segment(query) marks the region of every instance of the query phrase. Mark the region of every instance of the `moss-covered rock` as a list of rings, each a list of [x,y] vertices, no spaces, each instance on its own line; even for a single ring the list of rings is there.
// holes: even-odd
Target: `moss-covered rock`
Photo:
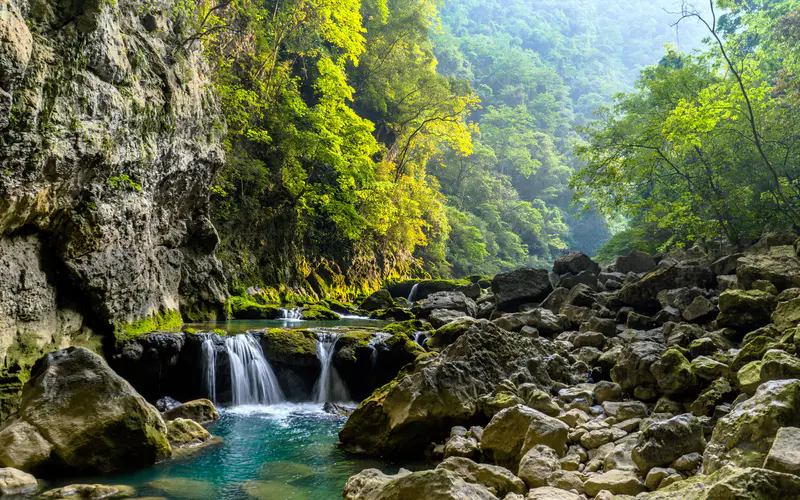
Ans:
[[[232,296],[229,301],[233,317],[237,319],[275,319],[280,317],[281,311],[279,306],[275,304],[264,304],[257,302],[254,298],[247,296]]]
[[[387,288],[393,297],[407,299],[411,294],[412,290],[416,285],[416,290],[413,297],[415,301],[422,300],[434,293],[445,291],[454,291],[463,288],[468,287],[472,282],[466,279],[457,279],[449,280],[443,279],[421,280],[413,279],[387,283]]]
[[[395,306],[394,300],[388,289],[381,289],[368,296],[361,304],[359,308],[368,311],[376,311],[382,309],[387,309]]]
[[[305,329],[286,329],[276,328],[260,332],[262,348],[267,359],[271,362],[276,362],[294,366],[301,366],[318,365],[319,361],[317,357],[317,337],[313,331]]]
[[[468,317],[464,317],[435,330],[427,344],[428,348],[435,350],[440,350],[452,344],[475,323],[475,319]]]
[[[682,481],[677,482],[653,492],[640,495],[636,498],[646,500],[722,500],[742,500],[792,498],[800,488],[800,477],[790,474],[780,473],[760,468],[739,468],[727,465],[709,475],[700,474]]]
[[[302,319],[312,321],[333,320],[337,320],[341,317],[326,306],[319,304],[311,305],[304,307],[301,311]]]
[[[214,421],[219,420],[220,416],[213,403],[207,399],[199,399],[184,403],[169,410],[164,413],[164,418],[168,421],[181,418],[192,420],[201,424],[209,423]]]
[[[412,320],[400,321],[391,323],[382,328],[386,333],[394,334],[403,333],[413,338],[414,334],[421,331],[425,331],[430,332],[434,331],[433,327],[429,323],[414,319]]]
[[[143,334],[152,332],[163,331],[176,330],[180,329],[183,323],[182,317],[179,311],[175,310],[166,310],[136,321],[128,323],[117,323],[113,325],[113,335],[118,346],[119,346]]]
[[[720,419],[715,428],[704,454],[703,469],[707,474],[713,472],[728,464],[741,467],[757,467],[763,464],[779,428],[784,427],[796,427],[800,422],[800,380],[787,380],[771,381],[760,385],[754,396],[738,405],[727,415]]]
[[[84,348],[72,347],[48,354],[35,365],[33,378],[25,385],[18,417],[0,430],[0,442],[8,443],[0,451],[0,465],[6,465],[9,460],[23,460],[31,467],[38,467],[45,475],[65,468],[74,472],[105,473],[115,470],[149,466],[172,455],[165,424],[157,410],[146,402],[127,382],[111,370],[102,358]],[[21,457],[32,448],[32,443],[38,443],[37,450],[46,444],[51,451],[47,456],[33,462]],[[24,441],[15,438],[20,436],[28,436]]]
[[[771,349],[781,348],[782,344],[772,338],[764,336],[759,336],[754,338],[742,347],[734,359],[731,365],[731,370],[735,372],[749,362],[761,360],[766,352]],[[784,349],[789,346],[783,346]]]
[[[770,316],[777,302],[776,297],[769,293],[758,290],[741,290],[733,289],[724,291],[719,298],[719,305],[720,313],[717,318],[717,325],[721,327],[729,327],[743,332],[747,332],[770,323]]]
[[[660,388],[666,395],[675,395],[695,391],[697,387],[697,382],[690,363],[678,348],[672,348],[663,352],[660,360],[652,365],[650,370],[657,381]]]
[[[167,422],[168,436],[169,441],[174,450],[186,447],[197,447],[207,442],[212,439],[211,434],[199,424],[193,420],[181,418],[178,418]]]
[[[400,321],[407,321],[415,318],[415,315],[410,310],[399,307],[391,307],[387,309],[381,309],[373,311],[370,315],[370,318],[374,319]]]
[[[772,320],[779,331],[788,331],[800,326],[800,297],[789,300],[780,302],[779,302],[772,316]]]

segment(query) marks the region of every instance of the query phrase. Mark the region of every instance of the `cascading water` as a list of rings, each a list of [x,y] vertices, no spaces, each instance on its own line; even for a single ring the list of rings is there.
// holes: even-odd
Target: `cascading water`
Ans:
[[[408,297],[407,300],[409,307],[413,305],[416,299],[419,283],[415,283],[412,287]]]
[[[333,357],[335,349],[335,345],[339,337],[339,332],[317,332],[317,356],[321,363],[322,369],[320,376],[313,388],[312,398],[316,403],[337,402],[347,402],[351,399],[347,388],[333,365]]]
[[[425,347],[426,343],[427,343],[428,339],[427,333],[423,331],[419,331],[414,333],[414,342],[418,344],[419,346],[424,347]]]
[[[203,381],[207,396],[209,400],[216,404],[216,355],[217,353],[213,338],[207,338],[202,345],[202,361],[204,369],[203,374]]]
[[[281,319],[290,320],[298,320],[302,319],[302,314],[301,309],[297,308],[291,309],[281,309]]]
[[[380,331],[376,333],[375,337],[372,338],[368,343],[372,350],[371,355],[371,365],[373,370],[377,363],[378,351],[376,345],[385,341],[392,336],[389,333]]]
[[[243,334],[225,338],[230,357],[232,392],[233,405],[252,404],[275,404],[285,400],[274,373],[266,359],[257,340],[249,334]]]
[[[206,387],[206,391],[211,397],[212,401],[216,402],[216,375],[217,355],[215,342],[221,340],[224,344],[229,358],[232,405],[261,404],[276,404],[284,401],[284,397],[274,373],[265,357],[257,339],[248,333],[223,338],[216,336],[206,339],[202,346],[202,360],[204,364],[204,383]]]

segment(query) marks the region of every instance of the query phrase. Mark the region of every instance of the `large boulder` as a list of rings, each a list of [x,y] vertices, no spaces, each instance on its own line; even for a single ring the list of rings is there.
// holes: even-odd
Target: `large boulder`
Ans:
[[[566,424],[552,417],[523,405],[519,404],[503,410],[493,417],[491,421],[484,430],[481,443],[484,454],[493,461],[510,469],[516,471],[523,456],[532,448],[538,445],[544,445],[549,447],[560,456],[564,454],[569,428]]]
[[[449,457],[442,462],[435,468],[444,469],[453,472],[466,481],[475,484],[479,484],[491,489],[502,498],[507,494],[512,493],[523,494],[526,490],[525,483],[506,468],[494,465],[478,463],[466,458],[458,457]]]
[[[444,468],[439,468],[412,473],[403,469],[396,475],[387,475],[376,469],[367,469],[349,478],[343,489],[343,500],[415,500],[423,498],[427,500],[498,500],[496,496],[487,488],[483,485],[470,483],[466,481],[456,473]]]
[[[167,421],[180,418],[189,419],[202,424],[209,423],[219,419],[220,416],[212,402],[207,399],[200,399],[187,402],[170,409],[164,413],[164,417]]]
[[[492,290],[495,295],[498,310],[509,312],[516,312],[520,305],[528,303],[535,303],[543,301],[553,289],[549,277],[548,271],[543,269],[524,268],[513,271],[497,274],[492,281]]]
[[[437,292],[430,295],[425,299],[416,303],[413,309],[414,314],[419,317],[424,318],[428,317],[433,311],[438,310],[458,311],[468,316],[474,317],[477,311],[477,307],[474,301],[461,292]]]
[[[631,253],[626,256],[619,256],[611,263],[609,267],[612,272],[627,274],[631,272],[636,273],[641,273],[648,272],[654,269],[657,265],[654,259],[649,254],[634,249]]]
[[[729,414],[721,418],[716,425],[703,457],[703,469],[705,473],[714,472],[726,464],[742,467],[758,467],[762,466],[780,427],[797,426],[800,422],[800,379],[785,380],[769,381],[759,386],[754,396],[734,407]]]
[[[555,335],[565,330],[565,323],[562,318],[547,309],[541,308],[535,308],[528,311],[504,315],[494,320],[494,323],[505,330],[516,332],[527,326],[535,328],[544,335]]]
[[[7,496],[12,496],[16,498],[21,495],[25,495],[33,493],[38,489],[38,483],[35,477],[30,474],[24,472],[10,467],[0,468],[0,497]]]
[[[800,261],[791,246],[772,247],[768,253],[749,255],[739,259],[736,273],[742,288],[750,289],[755,282],[763,280],[769,281],[780,291],[794,287],[800,287]]]
[[[553,272],[558,275],[570,274],[577,275],[582,272],[586,271],[596,276],[600,273],[600,266],[587,255],[583,253],[575,251],[570,251],[556,259],[553,266]]]
[[[654,467],[665,467],[680,457],[690,453],[702,453],[706,445],[701,424],[697,417],[691,414],[684,414],[665,420],[652,423],[640,433],[638,441],[631,454],[632,459],[644,476]]]
[[[765,460],[763,467],[774,471],[792,474],[800,476],[800,428],[794,427],[784,427],[778,430],[772,446]]]
[[[772,316],[772,320],[776,327],[777,328],[782,331],[788,331],[800,325],[800,296],[789,300],[779,302]]]
[[[775,296],[769,293],[758,290],[741,290],[734,289],[724,291],[719,298],[719,307],[720,313],[717,318],[717,326],[722,327],[728,327],[744,332],[749,332],[769,323],[771,315],[776,306],[777,300]]]
[[[707,267],[677,264],[652,271],[636,282],[626,284],[619,292],[618,299],[624,303],[637,308],[648,310],[658,310],[660,306],[657,295],[663,290],[677,289],[685,287],[712,288],[714,281],[714,274]]]
[[[679,481],[657,491],[638,496],[637,499],[650,500],[767,500],[796,498],[800,487],[800,477],[790,474],[781,473],[759,468],[739,468],[727,465],[709,475],[698,475],[683,481]]]
[[[51,448],[48,457],[25,461],[28,467],[52,473],[56,468],[65,468],[74,472],[105,473],[117,470],[148,466],[171,456],[171,449],[167,439],[167,429],[158,411],[133,390],[130,384],[113,372],[101,357],[84,348],[73,347],[50,353],[38,361],[34,367],[31,380],[25,385],[18,415],[5,423],[0,430],[0,443],[13,436],[27,435],[41,446],[44,442]],[[10,446],[0,448],[0,465],[11,466],[11,462],[25,455],[30,443],[10,439]]]
[[[339,434],[343,447],[349,451],[388,456],[421,456],[430,442],[442,442],[453,426],[472,423],[483,416],[479,398],[492,392],[500,382],[511,377],[520,382],[530,382],[544,389],[549,388],[551,381],[546,371],[544,358],[552,353],[540,340],[508,333],[485,320],[479,320],[438,355],[423,356],[413,365],[408,366],[395,380],[377,390],[358,407]]]
[[[646,342],[635,342],[623,348],[614,366],[611,370],[611,379],[621,386],[624,391],[632,391],[639,386],[658,387],[658,381],[651,371],[651,367],[661,360],[661,355],[666,349],[663,344],[645,341]]]

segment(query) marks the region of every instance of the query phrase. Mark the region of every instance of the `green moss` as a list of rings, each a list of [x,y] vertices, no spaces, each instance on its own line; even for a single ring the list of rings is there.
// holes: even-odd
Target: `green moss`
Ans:
[[[183,325],[183,320],[179,311],[172,310],[158,313],[134,322],[128,323],[117,323],[113,325],[113,335],[118,345],[131,340],[145,333],[159,331],[179,329]]]
[[[381,309],[374,311],[370,314],[370,318],[374,319],[387,320],[404,321],[414,319],[414,314],[410,311],[406,309],[398,307],[391,307],[386,309]]]
[[[312,356],[316,356],[316,336],[313,331],[302,329],[283,329],[278,328],[265,331],[262,337],[265,349],[273,357],[281,358],[285,356],[303,355]]]
[[[429,323],[414,319],[415,320],[400,321],[388,324],[382,329],[385,331],[392,334],[403,333],[413,338],[413,334],[420,331],[434,331],[433,327]]]
[[[226,330],[220,329],[213,329],[212,332],[217,334],[218,335],[223,337],[228,335],[228,333]]]
[[[302,318],[305,320],[335,320],[339,319],[339,315],[334,312],[330,309],[322,305],[312,305],[302,308]]]
[[[185,334],[192,335],[196,334],[197,330],[193,328],[184,328],[183,331]]]
[[[338,346],[342,348],[349,347],[368,347],[371,340],[375,337],[377,330],[371,329],[359,329],[357,330],[349,330],[345,333],[341,335],[337,341]]]
[[[463,319],[460,319],[443,326],[434,332],[427,344],[428,349],[442,349],[448,346],[454,342],[471,327],[474,322],[471,318],[467,318]]]
[[[234,318],[239,319],[272,319],[277,318],[280,314],[280,306],[272,304],[261,304],[257,302],[252,298],[248,296],[232,296],[229,301],[231,312]]]

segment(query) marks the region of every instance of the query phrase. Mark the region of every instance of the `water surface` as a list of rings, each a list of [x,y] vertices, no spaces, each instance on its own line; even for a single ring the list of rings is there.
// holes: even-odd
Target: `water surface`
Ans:
[[[378,468],[387,473],[395,473],[401,466],[413,469],[422,468],[424,464],[402,464],[386,461],[365,459],[346,454],[337,447],[338,433],[345,421],[344,417],[324,413],[319,404],[302,403],[266,406],[242,406],[221,410],[221,419],[208,427],[211,433],[223,439],[223,443],[197,451],[188,457],[174,459],[134,473],[88,478],[73,478],[47,487],[78,483],[124,484],[135,487],[138,497],[154,497],[176,500],[254,499],[259,500],[328,500],[340,498],[343,485],[350,476],[366,468]]]

